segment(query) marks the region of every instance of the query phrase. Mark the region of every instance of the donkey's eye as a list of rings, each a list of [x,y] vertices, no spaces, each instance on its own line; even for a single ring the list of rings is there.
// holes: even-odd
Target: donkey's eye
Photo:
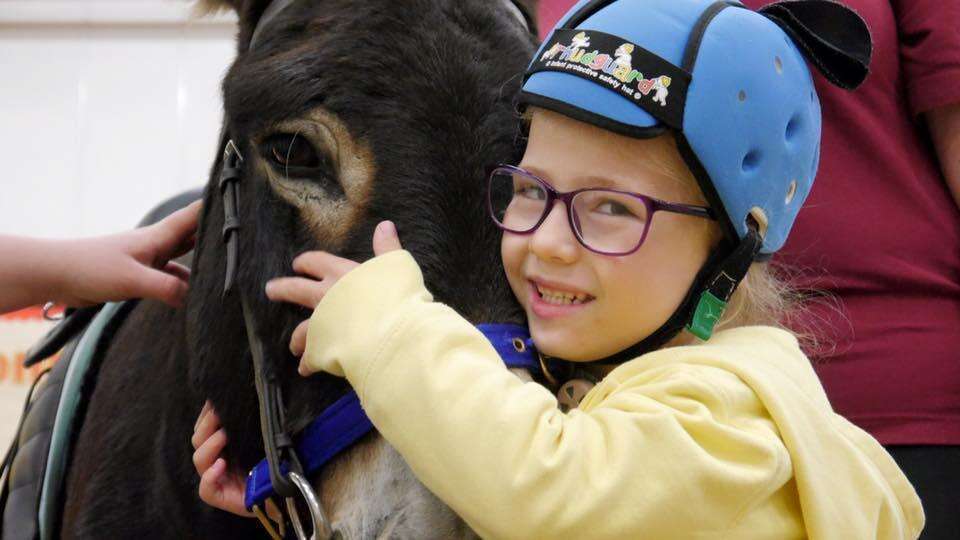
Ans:
[[[261,151],[271,163],[282,170],[295,169],[315,169],[323,165],[323,159],[306,137],[296,134],[276,134],[267,138],[261,145]]]

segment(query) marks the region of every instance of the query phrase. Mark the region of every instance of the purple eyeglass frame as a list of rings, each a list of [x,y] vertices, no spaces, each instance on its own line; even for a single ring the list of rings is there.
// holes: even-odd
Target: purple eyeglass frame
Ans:
[[[488,176],[487,197],[488,213],[498,227],[505,232],[522,235],[526,235],[534,233],[551,213],[557,200],[564,202],[569,225],[579,243],[590,252],[608,256],[625,256],[635,253],[643,244],[652,223],[654,214],[658,211],[663,211],[714,220],[716,216],[711,208],[701,206],[671,203],[639,193],[607,188],[584,188],[569,192],[559,192],[545,180],[536,175],[517,166],[500,164]],[[631,250],[623,252],[606,252],[590,247],[583,238],[578,226],[572,203],[574,196],[586,191],[597,191],[615,193],[636,198],[644,203],[649,216],[645,223],[643,232],[637,244]],[[511,174],[518,174],[535,181],[547,191],[547,197],[544,213],[534,225],[526,230],[516,230],[508,228],[498,221],[495,215],[491,198],[491,191],[494,175],[505,172]]]

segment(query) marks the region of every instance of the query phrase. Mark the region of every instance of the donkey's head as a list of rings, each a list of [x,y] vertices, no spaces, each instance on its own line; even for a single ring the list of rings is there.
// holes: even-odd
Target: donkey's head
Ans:
[[[291,274],[291,260],[304,250],[321,249],[360,261],[371,256],[372,230],[381,219],[394,220],[405,248],[414,254],[435,297],[474,322],[520,322],[522,315],[503,276],[499,256],[499,232],[487,217],[482,203],[486,170],[498,163],[519,157],[520,133],[515,101],[523,70],[534,49],[534,38],[512,0],[297,0],[258,27],[269,0],[219,1],[239,14],[238,56],[224,79],[225,139],[233,139],[244,159],[239,191],[240,239],[236,288],[252,302],[269,361],[280,367],[291,432],[299,430],[346,390],[345,382],[326,375],[301,379],[286,345],[293,329],[309,312],[268,302],[262,290],[268,278]],[[233,295],[221,298],[226,258],[221,238],[224,211],[217,186],[218,161],[208,185],[188,307],[188,337],[197,392],[212,399],[230,436],[230,461],[247,468],[263,456],[250,360],[239,303]],[[397,455],[377,437],[369,437],[326,467],[315,483],[333,525],[346,537],[372,537],[383,533],[422,538],[467,535],[464,525],[419,485]]]

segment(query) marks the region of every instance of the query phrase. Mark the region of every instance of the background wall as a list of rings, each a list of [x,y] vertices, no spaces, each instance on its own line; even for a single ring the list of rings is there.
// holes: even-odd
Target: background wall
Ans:
[[[219,84],[233,56],[236,22],[232,16],[192,19],[190,2],[179,0],[0,0],[0,233],[52,237],[96,235],[131,227],[153,206],[170,195],[204,184],[215,154],[221,115]],[[23,350],[47,329],[35,310],[0,318],[0,445],[5,445],[12,434],[31,374],[17,369]]]

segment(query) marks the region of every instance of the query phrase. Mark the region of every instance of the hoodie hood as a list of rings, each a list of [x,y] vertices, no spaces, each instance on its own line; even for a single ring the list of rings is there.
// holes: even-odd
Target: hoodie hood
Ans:
[[[704,346],[689,347],[691,354],[684,354],[683,362],[711,365],[733,372],[755,391],[776,425],[792,460],[795,479],[807,534],[812,538],[869,538],[888,539],[917,538],[923,529],[924,515],[919,497],[894,460],[873,437],[834,412],[814,370],[791,333],[768,327],[746,327],[719,332]],[[707,354],[696,354],[698,348]]]

